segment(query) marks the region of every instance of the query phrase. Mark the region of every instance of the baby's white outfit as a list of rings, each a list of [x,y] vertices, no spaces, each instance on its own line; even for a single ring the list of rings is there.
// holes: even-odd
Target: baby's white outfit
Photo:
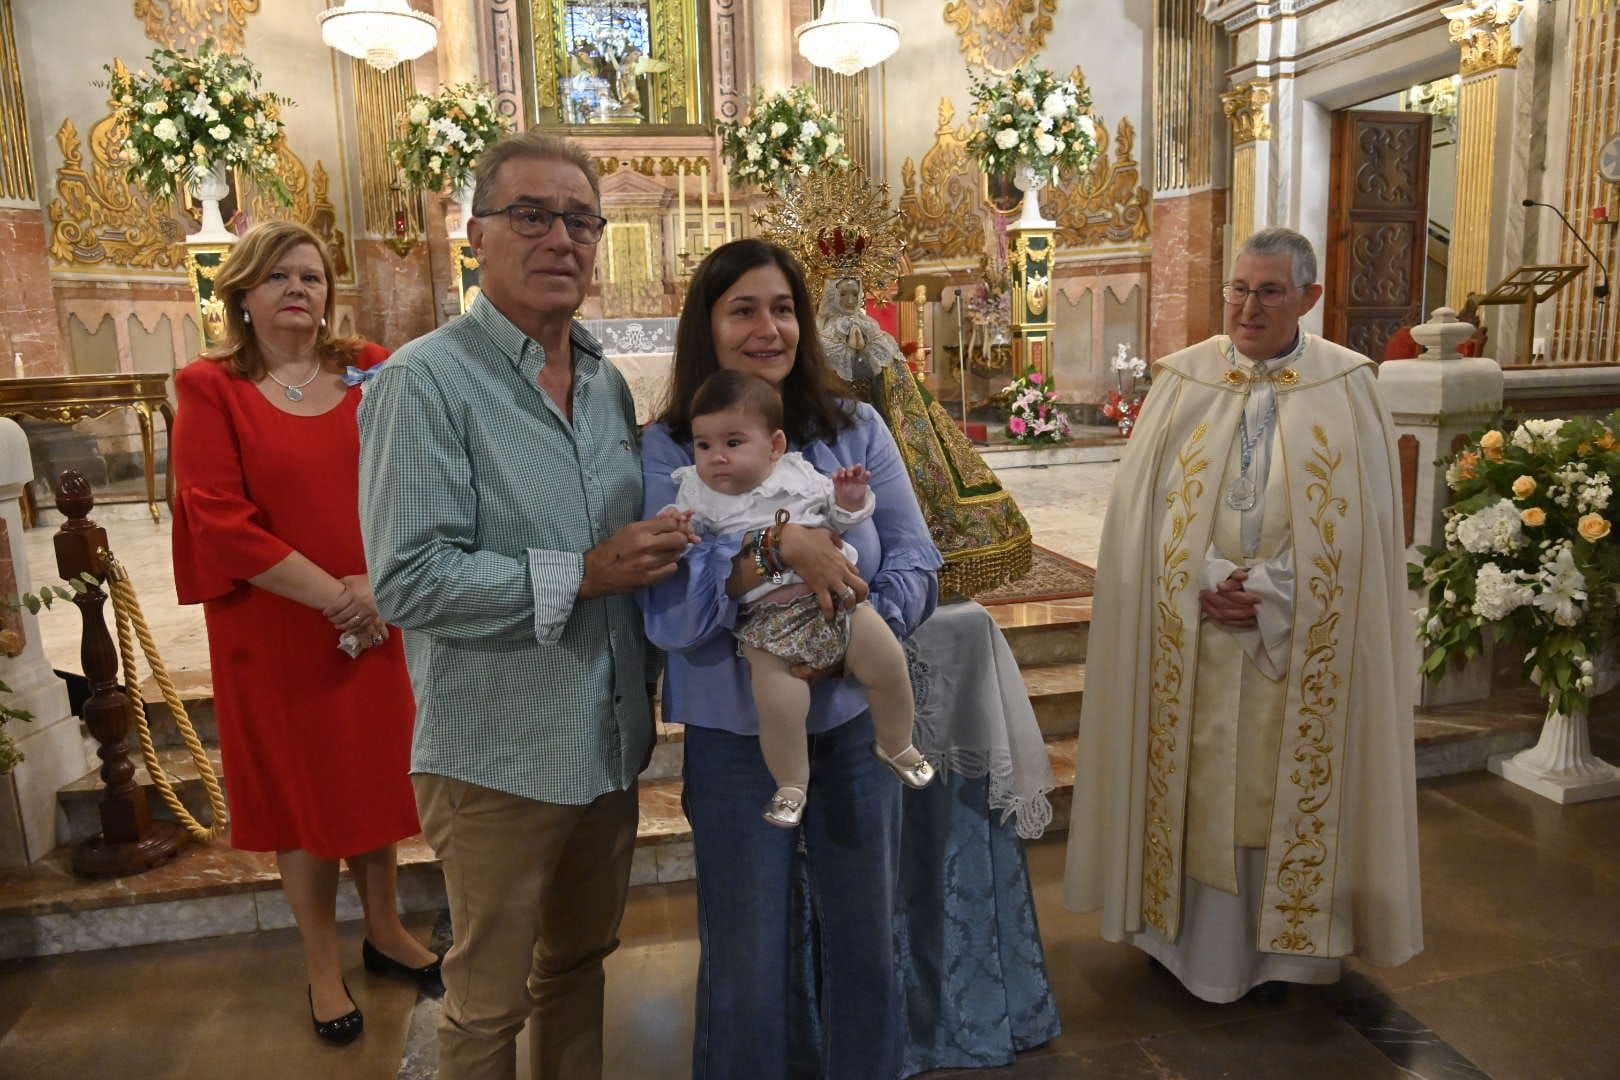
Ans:
[[[875,509],[875,497],[869,489],[861,509],[849,512],[836,504],[832,479],[816,470],[799,452],[784,453],[768,478],[749,492],[734,496],[714,491],[701,480],[694,465],[678,468],[671,474],[678,486],[673,506],[682,511],[692,511],[691,527],[700,535],[714,536],[745,532],[774,525],[778,509],[786,509],[790,523],[813,527],[829,527],[842,533],[871,517]],[[740,602],[746,606],[788,583],[803,581],[796,573],[785,571],[780,582],[766,581],[743,596]],[[858,562],[857,550],[845,541],[842,552],[852,565]]]

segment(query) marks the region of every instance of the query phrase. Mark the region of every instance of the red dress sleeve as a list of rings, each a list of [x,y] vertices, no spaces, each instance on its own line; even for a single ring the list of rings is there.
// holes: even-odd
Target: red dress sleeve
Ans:
[[[198,603],[222,597],[285,558],[294,549],[264,528],[259,508],[247,497],[238,435],[227,401],[230,376],[221,363],[203,358],[176,373],[177,410],[171,444],[171,463],[176,479],[172,541],[176,591],[181,604]]]
[[[361,369],[368,370],[384,362],[391,354],[391,350],[373,342],[363,341],[355,363]]]

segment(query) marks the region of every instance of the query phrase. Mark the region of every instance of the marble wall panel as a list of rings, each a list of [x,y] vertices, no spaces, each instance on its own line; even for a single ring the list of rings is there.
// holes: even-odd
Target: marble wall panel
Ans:
[[[43,212],[36,208],[0,207],[0,345],[5,348],[0,357],[0,371],[12,375],[14,358],[20,356],[26,375],[52,375],[66,373],[68,367],[50,284]]]
[[[1224,276],[1223,251],[1227,191],[1208,190],[1185,196],[1156,198],[1153,205],[1153,276],[1148,349],[1154,359],[1205,339],[1220,329],[1221,315],[1218,287]]]
[[[365,239],[356,241],[355,246],[360,279],[367,284],[357,302],[355,327],[359,334],[388,348],[395,349],[435,328],[435,296],[431,280],[428,253],[421,244],[402,257],[380,240]]]

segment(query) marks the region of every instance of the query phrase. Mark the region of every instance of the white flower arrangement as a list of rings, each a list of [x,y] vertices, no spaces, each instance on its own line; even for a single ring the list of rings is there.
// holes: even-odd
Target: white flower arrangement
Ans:
[[[1538,683],[1551,708],[1567,715],[1586,711],[1594,683],[1593,660],[1620,632],[1620,540],[1606,514],[1613,497],[1612,477],[1620,468],[1620,412],[1603,420],[1587,417],[1525,421],[1509,433],[1494,428],[1479,434],[1448,463],[1445,475],[1456,501],[1447,511],[1444,547],[1422,549],[1423,563],[1409,568],[1409,584],[1428,596],[1418,635],[1427,650],[1423,673],[1436,674],[1452,659],[1479,655],[1486,625],[1497,641],[1526,646],[1525,671]]]
[[[1098,153],[1095,121],[1090,114],[1092,99],[1088,88],[1071,79],[1057,79],[1051,72],[1028,63],[999,80],[973,82],[971,94],[976,103],[972,117],[975,128],[967,148],[989,174],[1012,173],[1020,164],[1028,166],[1055,184],[1060,172],[1088,173]]]
[[[259,89],[260,73],[244,56],[216,51],[211,39],[194,55],[167,49],[156,50],[147,57],[152,70],[134,73],[108,66],[106,81],[124,137],[120,151],[128,180],[156,197],[173,196],[177,185],[223,164],[250,174],[259,187],[286,206],[292,198],[277,173],[282,127],[279,112],[294,103],[289,99]]]
[[[797,85],[782,94],[756,95],[741,122],[721,124],[722,152],[732,176],[737,182],[769,185],[817,173],[843,172],[851,168],[843,128],[836,114],[822,108],[807,86]]]
[[[507,131],[507,118],[499,112],[495,98],[488,88],[475,83],[463,83],[444,88],[434,95],[415,95],[407,100],[405,113],[399,118],[400,135],[388,146],[394,162],[408,184],[417,190],[450,193],[461,190],[471,178],[478,156]]]

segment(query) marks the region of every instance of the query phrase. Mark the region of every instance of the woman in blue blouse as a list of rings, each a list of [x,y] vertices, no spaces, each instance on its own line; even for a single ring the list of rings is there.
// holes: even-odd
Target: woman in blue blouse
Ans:
[[[697,868],[701,954],[696,1015],[694,1078],[785,1078],[789,1071],[790,930],[796,849],[802,843],[819,935],[824,1029],[819,1056],[828,1077],[893,1080],[899,1069],[903,1022],[893,940],[901,797],[900,781],[871,751],[874,734],[863,689],[834,670],[798,672],[813,683],[809,730],[813,798],[797,831],[773,827],[757,813],[776,788],[760,753],[749,676],[731,635],[740,596],[759,581],[740,534],[706,540],[688,553],[678,573],[643,594],[649,639],[668,653],[663,704],[666,719],[686,725],[683,802],[692,828]],[[671,398],[660,420],[644,433],[645,510],[654,513],[674,501],[673,470],[693,463],[688,408],[697,386],[718,367],[746,371],[770,381],[783,395],[789,444],[825,474],[855,464],[871,471],[877,513],[842,537],[859,551],[858,570],[843,557],[831,532],[788,525],[782,539],[782,558],[811,586],[829,615],[836,597],[867,599],[902,639],[934,610],[941,557],[930,537],[895,443],[881,417],[868,406],[842,396],[822,357],[804,276],[791,254],[761,240],[742,240],[719,247],[695,271],[679,323]]]

